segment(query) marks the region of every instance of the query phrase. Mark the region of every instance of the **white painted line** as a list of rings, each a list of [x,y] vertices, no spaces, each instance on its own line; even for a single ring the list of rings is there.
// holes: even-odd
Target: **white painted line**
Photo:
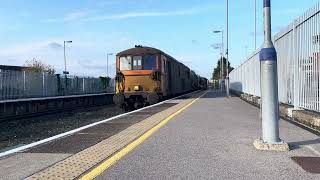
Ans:
[[[320,152],[315,149],[311,146],[309,145],[305,145],[307,146],[303,146],[305,147],[312,151],[314,153],[318,156],[320,156]]]
[[[97,125],[110,121],[124,116],[137,112],[153,107],[163,104],[171,100],[177,99],[177,98],[181,97],[194,93],[198,92],[200,91],[197,91],[193,92],[176,97],[159,103],[152,105],[136,110],[126,113],[115,116],[104,120],[87,125],[70,131],[53,136],[36,142],[29,144],[13,149],[0,153],[0,157],[2,157],[28,149],[42,144],[47,143],[54,140],[70,135]]]

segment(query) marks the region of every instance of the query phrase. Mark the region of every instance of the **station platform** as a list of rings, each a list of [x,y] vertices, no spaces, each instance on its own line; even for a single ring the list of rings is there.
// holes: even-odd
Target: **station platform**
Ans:
[[[237,97],[226,97],[222,92],[204,91],[180,98],[168,101],[156,106],[133,112],[127,116],[119,117],[67,136],[0,159],[0,179],[99,179],[271,179],[320,179],[320,139],[318,135],[284,120],[280,120],[280,137],[288,143],[292,149],[287,152],[273,152],[256,150],[253,145],[253,141],[261,136],[261,121],[259,117],[259,109],[243,101]]]

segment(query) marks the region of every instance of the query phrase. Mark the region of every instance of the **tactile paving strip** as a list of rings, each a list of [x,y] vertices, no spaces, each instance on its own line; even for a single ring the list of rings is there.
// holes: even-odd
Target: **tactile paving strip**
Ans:
[[[316,174],[320,174],[320,157],[292,157],[291,159],[296,162],[299,166],[307,172]]]
[[[151,111],[142,111],[133,113],[123,117],[118,118],[114,120],[86,129],[67,137],[38,146],[28,150],[26,153],[60,153],[75,154],[108,138],[143,120],[148,118],[157,113],[177,104],[175,103],[165,103],[166,105],[158,109],[154,109]]]
[[[135,124],[115,135],[93,146],[82,151],[39,172],[27,178],[28,179],[74,179],[79,177],[89,170],[94,167],[101,162],[124,147],[128,144],[133,141],[139,137],[147,131],[159,123],[164,119],[191,102],[194,98],[190,98],[172,107],[154,115],[140,122]],[[197,97],[197,94],[193,95]]]

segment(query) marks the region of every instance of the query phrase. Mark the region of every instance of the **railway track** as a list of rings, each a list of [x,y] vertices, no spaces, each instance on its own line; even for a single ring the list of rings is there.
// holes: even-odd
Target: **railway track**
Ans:
[[[106,105],[89,105],[91,106],[81,107],[75,107],[62,109],[54,110],[45,111],[43,112],[31,113],[24,115],[19,115],[7,117],[0,118],[0,124],[8,122],[18,120],[16,121],[27,119],[35,118],[40,116],[53,115],[61,113],[66,113],[70,112],[71,113],[74,111],[85,111],[92,108],[96,108],[108,106]]]
[[[65,111],[61,111],[45,113],[41,113],[30,115],[23,117],[15,118],[0,122],[0,152],[15,147],[17,147],[47,138],[83,126],[114,116],[124,113],[122,109],[115,107],[112,105],[107,105],[105,106],[97,106],[82,108],[75,108],[69,109]]]
[[[11,149],[24,146],[28,144],[32,143],[51,137],[85,126],[102,121],[106,119],[121,115],[129,114],[132,112],[126,112],[122,109],[114,106],[115,105],[107,105],[105,106],[101,106],[89,107],[77,109],[76,108],[65,111],[46,114],[42,114],[37,116],[33,115],[34,116],[12,119],[9,121],[4,121],[0,122],[0,153]],[[148,116],[167,108],[167,105],[169,108],[171,104],[163,104],[167,101],[164,101],[149,107],[141,108],[148,110],[140,112],[131,111],[136,114],[132,116],[128,116],[129,120],[135,121],[134,119],[138,117],[143,117]],[[189,96],[186,94],[171,99],[183,99]]]
[[[10,121],[19,119],[35,117],[39,116],[52,114],[86,108],[88,108],[113,104],[112,98],[114,94],[112,93],[102,93],[98,94],[75,95],[67,96],[46,97],[38,98],[17,99],[9,100],[4,100],[0,101],[0,122],[6,121]]]

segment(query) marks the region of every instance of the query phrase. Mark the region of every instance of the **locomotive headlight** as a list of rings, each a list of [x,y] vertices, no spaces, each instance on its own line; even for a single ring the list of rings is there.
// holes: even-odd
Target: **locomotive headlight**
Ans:
[[[138,86],[134,86],[134,90],[137,91],[141,90],[140,89],[140,86],[136,85]]]

